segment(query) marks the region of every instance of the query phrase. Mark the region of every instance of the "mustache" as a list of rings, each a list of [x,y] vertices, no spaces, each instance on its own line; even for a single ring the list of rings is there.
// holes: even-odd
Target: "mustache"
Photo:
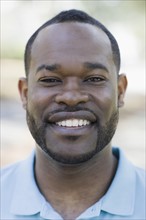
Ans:
[[[49,117],[54,114],[62,112],[73,112],[82,111],[86,111],[92,113],[97,119],[97,116],[94,112],[93,110],[89,109],[90,108],[76,106],[72,107],[68,106],[63,106],[65,107],[61,107],[54,110],[48,113],[45,117],[47,120],[48,118]]]

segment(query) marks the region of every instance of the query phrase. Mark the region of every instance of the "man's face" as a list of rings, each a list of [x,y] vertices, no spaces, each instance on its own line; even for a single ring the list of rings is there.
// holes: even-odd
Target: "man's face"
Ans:
[[[25,89],[25,99],[27,114],[27,120],[29,128],[38,146],[50,157],[62,163],[73,164],[84,162],[90,159],[105,147],[109,145],[117,126],[118,118],[118,80],[112,54],[110,42],[108,38],[103,31],[89,24],[75,23],[59,23],[47,27],[40,32],[34,42],[32,48],[30,69],[27,83],[25,80],[22,84]]]

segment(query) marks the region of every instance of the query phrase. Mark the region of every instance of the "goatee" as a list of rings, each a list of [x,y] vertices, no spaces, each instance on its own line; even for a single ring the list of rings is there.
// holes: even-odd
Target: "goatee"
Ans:
[[[47,155],[47,156],[60,163],[67,164],[79,164],[88,161],[108,145],[111,141],[116,130],[118,121],[119,119],[119,113],[118,108],[117,110],[113,112],[109,120],[105,125],[106,126],[100,126],[99,120],[96,124],[97,132],[98,137],[95,149],[87,153],[80,155],[76,156],[66,155],[59,154],[53,151],[53,149],[49,149],[47,145],[46,135],[46,131],[49,125],[48,123],[44,121],[39,124],[29,112],[27,109],[27,123],[30,131],[33,137],[37,144]]]

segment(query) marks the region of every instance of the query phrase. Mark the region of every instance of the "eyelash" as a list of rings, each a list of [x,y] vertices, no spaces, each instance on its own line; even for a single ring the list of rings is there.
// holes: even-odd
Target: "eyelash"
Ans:
[[[51,78],[46,77],[44,78],[39,79],[40,82],[50,86],[58,85],[58,84],[62,83],[62,80],[58,78],[50,77]],[[98,83],[99,84],[104,82],[105,81],[107,80],[103,77],[99,76],[92,76],[90,77],[89,77],[82,82],[86,82],[87,84],[87,82],[95,84],[96,83]]]
[[[61,82],[61,80],[56,78],[42,78],[38,81],[45,82],[53,83],[57,82]]]
[[[93,82],[97,83],[95,82],[100,82],[105,81],[105,78],[104,77],[96,76],[92,76],[94,77],[90,77],[84,80],[85,82],[89,81],[95,83]]]

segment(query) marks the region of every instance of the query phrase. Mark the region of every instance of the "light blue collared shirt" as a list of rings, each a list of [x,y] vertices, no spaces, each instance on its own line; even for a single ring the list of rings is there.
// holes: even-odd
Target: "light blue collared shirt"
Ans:
[[[117,148],[113,148],[113,152],[119,160],[118,167],[114,178],[108,190],[104,196],[96,203],[80,215],[76,220],[86,219],[99,220],[112,220],[110,219],[119,220],[123,219],[126,220],[146,220],[145,211],[145,172],[141,169],[134,166],[128,161],[121,150]],[[0,219],[5,220],[39,220],[43,219],[58,220],[62,220],[61,216],[57,213],[45,199],[39,190],[35,182],[33,165],[34,163],[35,153],[33,152],[29,158],[23,161],[7,167],[2,169],[1,180],[1,214]]]

